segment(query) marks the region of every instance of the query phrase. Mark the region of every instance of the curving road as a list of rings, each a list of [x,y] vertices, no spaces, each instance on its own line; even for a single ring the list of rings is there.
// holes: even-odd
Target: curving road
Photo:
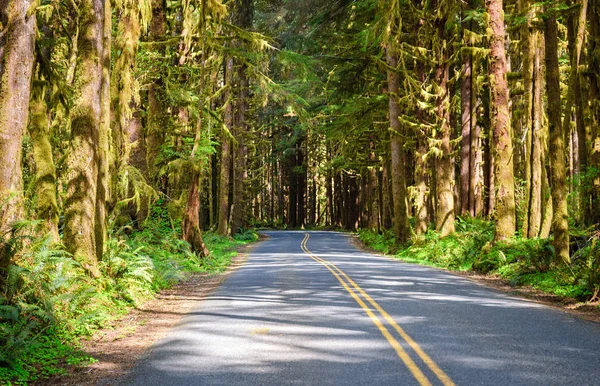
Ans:
[[[128,385],[465,385],[600,385],[600,325],[580,320],[566,313],[519,299],[442,271],[405,263],[360,251],[352,245],[350,236],[333,232],[266,232],[269,238],[254,248],[245,265],[233,273],[224,284],[204,301],[201,307],[188,315],[166,338],[154,345],[150,352],[122,383]]]

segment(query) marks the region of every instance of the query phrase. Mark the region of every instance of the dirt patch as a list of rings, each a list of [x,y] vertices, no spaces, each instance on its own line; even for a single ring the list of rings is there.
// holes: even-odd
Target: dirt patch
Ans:
[[[437,267],[429,267],[464,277],[479,284],[482,284],[521,298],[558,309],[569,313],[580,318],[598,323],[600,323],[600,302],[588,303],[583,303],[571,298],[567,298],[547,293],[529,286],[519,285],[511,285],[509,281],[497,276],[481,274],[474,272],[468,272],[454,271]],[[361,242],[357,236],[353,236],[352,241],[353,245],[364,251],[372,253],[381,254],[381,253],[370,248]]]
[[[244,264],[250,251],[256,244],[241,247],[237,256],[232,259],[231,267],[224,273],[215,275],[197,274],[169,290],[162,291],[155,299],[132,311],[120,319],[114,322],[110,328],[100,330],[89,339],[83,342],[83,351],[97,359],[96,363],[83,367],[68,368],[70,375],[55,377],[38,381],[34,385],[116,385],[120,377],[127,374],[135,364],[138,359],[157,341],[164,337],[186,314],[199,306],[202,300],[222,283],[231,273]]]

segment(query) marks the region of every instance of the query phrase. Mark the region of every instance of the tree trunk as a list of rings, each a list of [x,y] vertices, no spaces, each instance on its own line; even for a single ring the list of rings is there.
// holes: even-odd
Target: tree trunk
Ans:
[[[591,151],[589,163],[592,168],[600,169],[600,103],[597,103],[600,99],[600,5],[598,2],[592,2],[589,7],[588,61],[589,91],[589,100],[592,102],[589,110],[591,125]],[[586,199],[589,200],[587,204],[590,209],[586,216],[586,224],[592,224],[600,222],[600,177],[597,173],[592,180],[587,183],[590,185],[590,190]]]
[[[96,258],[100,261],[104,253],[104,247],[108,236],[107,232],[108,222],[108,204],[110,199],[111,175],[109,168],[111,163],[112,165],[117,156],[112,145],[111,130],[111,111],[110,88],[111,52],[112,16],[111,5],[110,1],[104,0],[104,18],[103,41],[101,67],[102,72],[101,97],[101,116],[99,128],[97,156],[98,164],[97,186],[95,208],[95,228],[96,250]]]
[[[0,2],[0,14],[2,14],[2,27],[0,45],[0,207],[0,291],[3,285],[12,256],[12,251],[6,242],[10,235],[11,227],[14,222],[21,219],[24,211],[23,202],[22,153],[21,142],[26,129],[29,117],[29,106],[34,59],[35,17],[35,12],[29,12],[34,0],[15,0]]]
[[[569,250],[569,234],[566,181],[566,163],[564,134],[561,121],[560,78],[558,58],[558,28],[555,14],[551,12],[546,18],[545,22],[546,28],[546,37],[545,41],[546,53],[546,77],[548,104],[548,114],[550,138],[549,145],[551,172],[550,181],[552,190],[554,246],[556,255],[562,262],[569,263],[570,259]]]
[[[460,168],[460,199],[461,215],[470,214],[472,217],[475,213],[471,210],[473,206],[470,200],[471,194],[470,190],[471,186],[471,182],[474,176],[471,170],[471,159],[474,154],[471,154],[472,133],[473,129],[472,124],[473,109],[472,102],[472,62],[473,60],[471,52],[462,52],[462,60],[461,97],[461,144],[460,157],[461,161]]]
[[[60,242],[58,226],[59,212],[57,197],[57,182],[56,169],[53,157],[50,126],[46,104],[44,100],[45,87],[39,87],[34,90],[30,105],[31,119],[29,127],[29,132],[31,136],[35,166],[36,193],[37,199],[36,218],[43,221],[43,230],[51,235],[53,242]]]
[[[221,136],[221,164],[220,173],[219,212],[217,233],[222,236],[228,236],[230,231],[229,222],[229,204],[231,161],[230,146],[230,134],[233,130],[234,113],[233,108],[233,99],[232,95],[233,91],[233,57],[228,57],[225,61],[225,83],[228,88],[224,95],[224,100],[226,104],[224,112],[224,125],[230,133],[223,132]]]
[[[149,83],[147,108],[146,131],[145,131],[147,151],[147,160],[148,172],[145,178],[149,181],[156,180],[160,166],[156,164],[163,144],[165,139],[165,132],[164,128],[168,126],[168,115],[165,107],[163,101],[166,100],[165,89],[162,74],[157,74],[153,81]],[[164,6],[164,0],[152,0],[152,9],[153,13],[149,31],[149,38],[153,41],[157,41],[164,38],[166,34],[166,16]],[[159,55],[164,55],[165,50],[163,46],[157,49]]]
[[[200,178],[200,174],[198,169],[195,166],[192,171],[192,175],[191,180],[186,207],[184,213],[182,224],[183,239],[189,243],[193,251],[202,257],[207,257],[209,252],[203,241],[200,226],[200,198],[199,194]]]
[[[530,238],[539,237],[542,225],[543,203],[543,178],[544,158],[545,148],[544,143],[547,136],[543,113],[544,69],[542,64],[544,59],[543,35],[537,31],[533,34],[532,45],[532,49],[535,49],[535,54],[533,58],[532,107],[531,105],[531,147],[529,160],[530,168],[530,187],[528,205],[528,227],[527,232],[523,234]]]
[[[588,0],[580,0],[580,5],[579,16],[572,12],[567,21],[568,25],[568,43],[570,54],[570,68],[569,85],[564,113],[563,130],[566,133],[571,133],[570,129],[573,104],[575,108],[576,125],[575,136],[578,142],[574,145],[577,151],[575,158],[578,162],[575,162],[570,171],[579,178],[582,172],[586,171],[588,162],[586,138],[587,136],[584,119],[584,110],[580,77],[579,68],[587,18]],[[576,216],[579,221],[583,220],[589,210],[587,202],[584,197],[585,191],[580,183],[576,197],[577,201],[580,206]]]
[[[400,122],[399,117],[400,112],[397,99],[399,92],[399,76],[395,69],[398,65],[398,59],[394,48],[391,43],[388,43],[386,49],[386,55],[388,67],[387,74],[389,97],[389,114],[390,126],[391,172],[394,212],[393,228],[397,243],[404,243],[411,237],[406,204],[406,180],[404,164],[404,146],[403,133]]]
[[[428,205],[428,191],[427,184],[428,164],[426,159],[427,147],[426,138],[420,135],[417,139],[417,150],[415,154],[416,159],[415,168],[415,187],[414,210],[416,219],[415,232],[418,236],[427,232],[429,226]]]
[[[382,227],[383,229],[387,230],[391,229],[392,225],[392,215],[393,217],[392,208],[392,195],[390,187],[390,164],[389,157],[385,156],[383,161],[382,170],[382,201],[381,209]]]
[[[234,189],[233,196],[233,205],[235,210],[232,214],[232,234],[238,233],[240,229],[247,226],[247,209],[246,202],[248,199],[245,185],[248,178],[247,162],[248,152],[248,148],[246,143],[248,134],[247,131],[246,115],[248,100],[248,83],[246,67],[242,64],[237,72],[239,85],[237,104],[237,116],[235,128],[235,137],[237,143],[234,150],[234,177],[233,185]]]
[[[370,154],[370,160],[375,166],[368,167],[368,187],[367,185],[368,193],[369,208],[368,220],[369,218],[368,226],[371,231],[379,232],[381,228],[380,221],[380,207],[378,175],[379,164],[377,156],[374,149],[374,143],[372,143],[372,150]]]
[[[235,132],[236,144],[233,157],[234,169],[233,194],[233,206],[235,210],[232,214],[232,234],[238,233],[240,229],[247,226],[247,202],[249,197],[246,193],[246,187],[248,176],[248,168],[247,164],[248,152],[247,142],[248,138],[247,117],[249,90],[249,83],[246,64],[240,64],[237,73],[237,78],[239,87],[238,91],[237,106],[237,117],[235,127]],[[233,20],[235,25],[241,28],[248,30],[252,26],[253,8],[253,0],[236,0],[234,7]]]
[[[492,99],[492,114],[493,150],[495,154],[495,180],[496,200],[495,204],[496,222],[495,240],[499,241],[513,237],[516,229],[516,219],[514,181],[512,133],[509,111],[509,93],[508,89],[505,44],[504,13],[501,0],[486,0],[486,6],[489,16],[489,26],[492,32],[490,43],[490,53],[491,57],[490,70],[490,79]]]
[[[439,67],[437,68],[435,78],[441,94],[437,98],[436,114],[440,129],[439,140],[441,144],[440,153],[435,160],[436,176],[436,208],[435,213],[436,229],[444,237],[454,233],[455,229],[454,196],[453,188],[454,184],[454,171],[452,159],[451,137],[452,131],[450,125],[450,92],[448,84],[449,76],[449,65],[447,56],[448,52],[439,53]]]
[[[66,162],[68,183],[65,207],[65,220],[64,241],[68,251],[94,276],[99,277],[97,265],[98,259],[96,245],[96,203],[98,191],[98,175],[99,143],[100,127],[102,118],[103,72],[103,48],[105,5],[104,0],[82,0],[79,5],[80,17],[77,66],[75,73],[75,100],[72,115],[71,139]]]

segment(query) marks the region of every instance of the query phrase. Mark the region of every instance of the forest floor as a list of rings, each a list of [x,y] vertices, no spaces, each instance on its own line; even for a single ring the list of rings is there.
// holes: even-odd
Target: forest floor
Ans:
[[[195,308],[234,271],[245,263],[249,251],[257,244],[253,243],[239,248],[237,256],[233,257],[229,268],[223,274],[195,274],[185,281],[168,290],[163,291],[154,299],[133,310],[110,326],[99,331],[89,338],[82,341],[82,351],[96,359],[95,363],[82,367],[75,367],[67,368],[69,374],[36,381],[35,385],[117,385],[120,377],[126,375],[155,342],[162,338],[189,312]]]
[[[188,280],[168,290],[163,291],[153,300],[133,310],[108,328],[103,329],[90,338],[82,342],[84,352],[97,359],[97,362],[84,367],[71,367],[68,375],[38,381],[35,385],[116,385],[121,377],[127,374],[139,359],[143,357],[154,343],[165,336],[188,312],[199,306],[208,294],[219,286],[228,276],[245,262],[249,253],[256,243],[241,247],[237,256],[232,259],[231,265],[225,273],[215,275],[199,274],[193,276]],[[559,309],[584,319],[600,323],[600,309],[597,304],[579,303],[575,300],[548,294],[526,286],[510,286],[508,282],[502,278],[470,272],[461,272],[451,271],[451,272],[481,284],[542,304]],[[353,243],[364,251],[372,251],[355,237]]]

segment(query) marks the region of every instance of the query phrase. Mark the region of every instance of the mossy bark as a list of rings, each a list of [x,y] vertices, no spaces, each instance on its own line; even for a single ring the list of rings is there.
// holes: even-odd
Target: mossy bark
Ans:
[[[489,16],[489,26],[491,30],[490,43],[490,80],[492,100],[491,115],[493,137],[495,192],[495,215],[496,219],[495,240],[500,241],[513,237],[516,229],[516,215],[513,158],[512,132],[509,108],[509,95],[507,77],[507,62],[505,48],[505,33],[503,4],[502,0],[486,0],[486,6]]]
[[[569,232],[567,198],[566,172],[565,137],[561,121],[560,78],[558,56],[558,27],[555,14],[551,12],[546,18],[545,22],[546,30],[545,46],[546,50],[546,78],[548,105],[548,115],[550,139],[549,143],[550,165],[550,180],[552,192],[553,212],[553,228],[555,253],[558,259],[565,263],[570,262],[569,247]]]
[[[600,66],[600,3],[596,2],[591,2],[588,11],[589,24],[588,45],[587,50],[589,54],[588,62],[589,84],[589,93],[588,98],[591,103],[589,111],[590,115],[591,137],[591,151],[589,165],[600,170]],[[600,176],[598,176],[592,181],[590,181],[590,190],[588,198],[590,209],[586,215],[586,223],[596,223],[600,222]]]
[[[437,98],[437,102],[436,111],[439,128],[438,140],[440,144],[439,153],[435,160],[436,178],[436,204],[435,217],[436,229],[444,237],[454,233],[455,229],[454,186],[454,170],[453,165],[451,140],[452,130],[450,126],[450,92],[448,84],[449,78],[449,71],[448,52],[438,53],[438,60],[439,66],[436,70],[435,78],[440,93]]]
[[[225,83],[228,88],[224,95],[224,99],[226,104],[224,111],[224,123],[229,132],[223,131],[221,137],[221,163],[220,172],[219,195],[219,212],[217,233],[223,236],[228,236],[230,232],[229,221],[229,201],[231,164],[230,137],[233,126],[234,117],[232,92],[233,86],[233,73],[234,65],[232,56],[225,59]]]
[[[586,172],[588,164],[588,148],[587,144],[590,139],[585,126],[584,117],[584,108],[583,93],[579,68],[580,64],[587,20],[587,16],[588,0],[580,0],[579,3],[580,8],[578,13],[571,12],[567,20],[567,28],[568,46],[570,57],[570,65],[569,84],[563,118],[563,132],[570,133],[571,120],[573,115],[572,107],[575,106],[575,130],[576,140],[573,146],[575,147],[574,162],[571,172],[576,175],[577,179],[581,178],[582,173]],[[589,202],[585,198],[587,193],[581,183],[578,187],[575,197],[578,208],[576,215],[577,220],[581,223],[585,223],[586,212],[589,212]]]
[[[247,162],[248,154],[248,149],[247,144],[248,136],[247,119],[246,115],[248,106],[248,91],[249,84],[246,66],[242,64],[238,67],[237,75],[239,88],[236,102],[237,110],[236,115],[235,132],[236,144],[234,148],[234,156],[233,160],[234,166],[233,197],[233,206],[235,209],[232,214],[232,219],[231,230],[232,234],[238,233],[239,230],[247,226],[247,213],[248,209],[246,203],[248,198],[246,194],[246,186],[248,178]]]
[[[527,209],[524,218],[522,229],[522,234],[530,238],[540,237],[543,223],[544,205],[544,194],[543,189],[545,176],[543,175],[544,161],[546,149],[545,142],[547,135],[547,126],[544,119],[543,110],[544,105],[543,95],[545,83],[544,76],[544,49],[543,34],[536,30],[530,32],[528,28],[525,45],[527,48],[522,50],[527,54],[526,66],[524,70],[526,97],[525,112],[527,132],[526,143],[526,200]],[[530,18],[535,16],[531,13]]]
[[[112,16],[110,1],[105,1],[104,16],[103,44],[101,60],[102,81],[101,88],[101,115],[99,128],[97,158],[98,162],[97,188],[95,212],[95,226],[96,256],[97,260],[101,260],[104,253],[106,243],[108,236],[107,232],[109,204],[111,198],[111,187],[113,184],[111,177],[115,174],[110,173],[110,165],[115,163],[117,157],[117,153],[112,145],[113,141],[111,133],[110,77],[111,65],[111,50]]]
[[[68,182],[65,206],[65,218],[64,243],[70,253],[94,276],[99,276],[96,240],[96,203],[98,192],[98,152],[103,151],[99,145],[102,116],[104,27],[105,0],[81,0],[79,4],[80,17],[79,34],[77,42],[78,55],[74,81],[75,95],[72,111],[71,139],[66,160]]]
[[[403,139],[404,133],[399,119],[400,111],[397,98],[399,93],[399,76],[395,69],[398,65],[398,61],[397,54],[392,43],[388,43],[386,47],[386,56],[388,68],[387,73],[387,78],[389,95],[388,109],[389,107],[390,137],[391,173],[394,213],[393,228],[397,243],[404,243],[410,238],[411,232],[408,217],[406,202],[407,197],[406,184],[406,175],[404,164],[405,160],[404,141]]]
[[[59,233],[58,229],[59,211],[57,200],[57,178],[51,142],[51,134],[47,108],[44,98],[45,89],[41,87],[33,94],[30,105],[31,120],[29,126],[29,132],[31,137],[33,150],[33,156],[35,164],[35,190],[37,199],[36,202],[36,218],[43,221],[44,232],[51,235],[53,242],[59,242]]]
[[[467,51],[462,51],[461,98],[461,135],[460,164],[460,211],[461,215],[469,214],[474,215],[471,210],[470,195],[471,180],[472,176],[471,167],[471,137],[473,129],[471,121],[472,115],[472,66],[473,58],[471,53]]]
[[[416,220],[415,231],[417,235],[425,234],[427,232],[429,225],[429,221],[428,200],[429,190],[427,185],[428,181],[428,172],[426,154],[428,150],[427,147],[426,138],[419,136],[417,139],[417,147],[415,155],[416,159],[415,166],[415,178],[414,211]]]
[[[0,40],[0,291],[11,259],[11,252],[6,240],[10,235],[11,226],[16,221],[22,219],[24,210],[23,203],[22,150],[21,144],[24,133],[27,127],[34,58],[35,13],[29,12],[34,0],[15,0],[0,2],[0,16],[2,23],[2,28]]]
[[[165,129],[169,119],[165,103],[166,98],[165,91],[165,86],[161,76],[157,76],[149,85],[147,107],[146,106],[147,118],[147,122],[145,135],[147,152],[146,159],[146,163],[148,167],[146,178],[149,181],[156,179],[160,165],[157,165],[161,148],[165,140]],[[150,26],[149,36],[151,40],[156,41],[164,38],[166,34],[166,16],[164,6],[164,0],[152,0],[153,17]],[[157,47],[158,55],[164,55],[165,47]]]

